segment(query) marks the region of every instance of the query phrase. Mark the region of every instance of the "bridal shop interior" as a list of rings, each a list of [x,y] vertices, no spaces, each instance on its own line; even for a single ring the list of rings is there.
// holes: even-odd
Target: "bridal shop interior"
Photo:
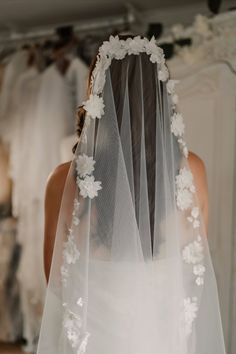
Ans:
[[[72,149],[77,140],[75,129],[76,108],[86,99],[86,89],[89,67],[100,44],[111,35],[126,33],[156,38],[158,43],[163,49],[172,78],[179,80],[177,87],[180,109],[184,116],[186,128],[186,140],[190,149],[204,161],[207,172],[209,196],[209,222],[208,239],[217,281],[225,342],[228,354],[236,353],[236,138],[236,5],[235,1],[219,0],[200,1],[194,0],[132,0],[128,2],[108,0],[48,0],[35,1],[25,0],[1,0],[0,5],[0,353],[36,353],[44,301],[46,284],[43,268],[44,198],[46,182],[49,174],[61,163],[71,160],[73,156]]]

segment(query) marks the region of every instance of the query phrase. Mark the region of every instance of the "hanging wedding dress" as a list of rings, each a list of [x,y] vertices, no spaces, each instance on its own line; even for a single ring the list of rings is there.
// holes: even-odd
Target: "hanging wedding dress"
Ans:
[[[71,62],[66,74],[65,78],[69,85],[72,101],[72,106],[74,107],[74,111],[79,105],[81,105],[84,100],[86,96],[86,91],[88,76],[88,67],[83,63],[81,59],[75,57]],[[69,136],[68,136],[62,140],[61,145],[61,161],[62,163],[72,159],[73,157],[72,151],[72,147],[76,144],[77,140],[76,134],[75,133]]]
[[[38,250],[42,245],[42,226],[38,221],[39,211],[32,199],[32,192],[33,182],[31,178],[30,172],[32,168],[32,164],[35,165],[34,158],[32,155],[32,150],[34,142],[35,126],[35,110],[40,84],[40,74],[37,68],[32,66],[21,75],[16,83],[14,90],[14,94],[12,98],[14,110],[12,113],[12,142],[10,148],[10,174],[13,182],[12,199],[12,211],[14,216],[18,218],[17,229],[17,241],[21,248],[21,256],[17,273],[17,277],[20,285],[20,291],[23,320],[23,336],[27,342],[24,350],[33,352],[37,341],[41,320],[45,288],[45,282],[42,270],[43,264],[41,255]]]
[[[27,49],[23,49],[18,51],[14,54],[5,68],[3,77],[2,81],[2,85],[0,93],[0,127],[1,135],[5,141],[11,142],[11,129],[12,125],[11,124],[12,102],[12,95],[14,88],[16,82],[20,75],[27,69],[28,53]]]
[[[49,282],[38,349],[38,353],[115,354],[225,354],[215,278],[211,262],[205,230],[193,177],[188,164],[188,151],[183,137],[184,129],[183,119],[176,106],[175,81],[169,79],[162,50],[156,44],[154,38],[150,41],[138,37],[121,40],[117,37],[111,37],[100,48],[91,82],[91,93],[84,105],[86,113],[85,123],[79,143],[66,180],[59,217]]]
[[[31,160],[31,144],[33,144],[32,138],[31,138],[35,130],[35,107],[37,102],[37,98],[40,85],[40,75],[36,67],[32,66],[21,75],[15,85],[12,101],[14,108],[14,112],[12,112],[12,132],[11,130],[12,143],[10,149],[10,173],[13,183],[12,203],[13,215],[15,216],[19,216],[21,208],[24,208],[28,203],[27,197],[30,193],[29,189],[30,175],[26,175],[22,176],[22,168],[26,169],[26,164],[30,166]]]
[[[88,76],[88,67],[84,64],[80,58],[76,57],[72,59],[72,60],[65,75],[65,78],[69,85],[70,90],[73,103],[73,107],[75,108],[83,102],[86,96],[86,91]]]
[[[75,123],[75,115],[73,112],[72,102],[68,85],[65,79],[60,73],[55,65],[53,64],[42,74],[40,90],[38,95],[37,102],[35,109],[35,121],[34,142],[32,148],[32,157],[33,155],[35,160],[31,168],[30,175],[33,183],[32,194],[34,198],[42,201],[44,198],[44,192],[47,179],[50,173],[60,162],[60,144],[63,138],[74,131]]]
[[[15,137],[12,145],[11,172],[14,181],[13,198],[14,213],[18,216],[18,239],[22,247],[21,260],[18,273],[18,277],[21,287],[21,297],[24,322],[23,336],[28,341],[24,349],[29,352],[34,352],[38,337],[40,328],[45,291],[45,279],[43,271],[43,259],[42,255],[43,241],[43,215],[44,191],[48,175],[60,162],[60,140],[74,129],[71,101],[67,84],[53,64],[41,75],[35,67],[30,68],[20,79],[17,85],[18,101],[19,105],[15,118]]]

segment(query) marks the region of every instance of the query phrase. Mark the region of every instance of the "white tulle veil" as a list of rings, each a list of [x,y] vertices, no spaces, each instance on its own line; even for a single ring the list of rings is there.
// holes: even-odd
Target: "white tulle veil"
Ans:
[[[66,180],[59,218],[47,295],[38,349],[38,354],[213,354],[225,354],[215,277],[209,253],[205,229],[193,177],[188,165],[188,152],[184,139],[184,125],[182,116],[177,110],[178,97],[175,92],[176,81],[170,80],[163,53],[154,40],[136,37],[123,40],[117,37],[112,37],[100,47],[92,75],[90,96],[84,104],[86,116],[82,134]]]

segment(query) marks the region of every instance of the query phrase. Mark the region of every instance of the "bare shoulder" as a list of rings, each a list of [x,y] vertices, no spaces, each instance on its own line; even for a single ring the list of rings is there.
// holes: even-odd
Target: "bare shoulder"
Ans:
[[[49,176],[47,182],[46,193],[57,193],[61,191],[63,191],[65,183],[69,170],[71,163],[72,162],[68,162],[61,164],[55,168],[55,169]]]
[[[200,176],[204,176],[206,172],[205,165],[203,161],[199,156],[192,152],[189,152],[188,160],[189,164],[190,167],[195,178],[199,178]]]
[[[203,161],[199,156],[192,152],[190,152],[189,155],[188,160],[189,166],[192,172],[196,188],[197,195],[203,215],[205,222],[206,228],[207,230],[208,220],[208,190],[207,177],[205,165]]]
[[[207,181],[206,170],[205,165],[203,161],[199,156],[192,152],[190,152],[188,158],[188,163],[193,175],[197,191],[199,200],[203,201],[207,195]]]

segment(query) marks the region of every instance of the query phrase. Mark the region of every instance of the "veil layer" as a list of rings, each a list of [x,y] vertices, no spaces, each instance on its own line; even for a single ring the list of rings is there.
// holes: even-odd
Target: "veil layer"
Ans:
[[[83,132],[68,174],[63,195],[55,242],[53,258],[38,349],[38,354],[86,354],[221,354],[225,354],[215,277],[209,253],[205,229],[193,177],[188,164],[188,151],[183,138],[184,130],[183,118],[176,108],[177,98],[174,89],[176,82],[169,79],[162,50],[157,46],[154,39],[150,41],[138,37],[122,40],[112,37],[100,47],[91,83],[91,95],[83,105],[87,112]]]

